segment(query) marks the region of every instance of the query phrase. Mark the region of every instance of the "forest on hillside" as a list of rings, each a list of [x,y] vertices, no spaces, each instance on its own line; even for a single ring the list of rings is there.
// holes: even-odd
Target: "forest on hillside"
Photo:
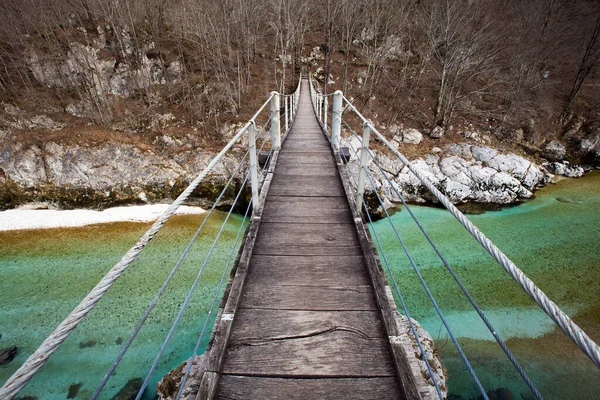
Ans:
[[[43,114],[70,126],[92,123],[109,129],[141,131],[153,126],[151,116],[169,114],[182,123],[203,125],[206,132],[218,133],[224,123],[245,119],[273,88],[288,93],[295,85],[302,65],[316,73],[325,92],[341,89],[384,126],[396,123],[427,130],[439,125],[449,133],[472,128],[493,135],[496,140],[524,143],[535,149],[551,139],[564,140],[569,130],[578,130],[578,140],[600,138],[600,3],[596,0],[167,0],[4,0],[0,5],[0,94],[5,114]]]

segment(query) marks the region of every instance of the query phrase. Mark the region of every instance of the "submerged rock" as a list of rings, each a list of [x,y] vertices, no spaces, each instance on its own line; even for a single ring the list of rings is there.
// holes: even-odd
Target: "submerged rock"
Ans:
[[[18,354],[19,349],[17,348],[19,347],[12,345],[14,346],[7,347],[9,348],[0,349],[0,366],[5,366],[10,364]]]
[[[79,348],[82,349],[86,348],[93,347],[97,344],[97,341],[95,340],[87,340],[89,341],[81,342],[79,344]]]
[[[76,397],[79,391],[83,384],[84,383],[78,382],[80,383],[75,383],[71,385],[70,386],[68,392],[67,399],[71,399]]]
[[[111,398],[111,400],[134,400],[143,384],[143,379],[140,377],[130,379],[127,383],[116,395]]]
[[[513,393],[509,390],[505,388],[501,388],[494,390],[490,390],[486,392],[487,395],[490,400],[515,400],[516,398]],[[483,398],[483,396],[479,395],[478,400]]]

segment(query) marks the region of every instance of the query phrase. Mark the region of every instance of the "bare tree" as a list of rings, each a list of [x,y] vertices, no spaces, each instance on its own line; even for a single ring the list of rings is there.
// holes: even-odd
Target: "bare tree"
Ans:
[[[436,1],[429,2],[424,8],[426,25],[426,31],[432,56],[430,65],[437,75],[439,79],[436,102],[434,109],[434,125],[439,126],[447,126],[452,117],[453,111],[460,100],[477,93],[483,93],[496,82],[493,76],[496,70],[494,64],[500,53],[497,44],[498,35],[494,28],[493,19],[494,12],[490,10],[491,2],[464,0],[451,1],[445,0],[440,2]]]
[[[600,56],[600,17],[598,17],[589,40],[585,48],[571,91],[567,99],[566,110],[569,109],[579,94],[587,77],[588,77],[593,69],[599,64]]]

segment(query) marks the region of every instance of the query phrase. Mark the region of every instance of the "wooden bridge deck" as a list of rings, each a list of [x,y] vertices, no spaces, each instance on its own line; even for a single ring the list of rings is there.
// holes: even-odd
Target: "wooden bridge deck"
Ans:
[[[314,399],[318,398],[361,399],[406,399],[400,382],[382,312],[368,271],[351,210],[329,141],[322,132],[313,112],[307,83],[304,79],[296,119],[279,153],[268,192],[242,287],[222,356],[212,356],[219,359],[217,383],[210,391],[219,399]]]

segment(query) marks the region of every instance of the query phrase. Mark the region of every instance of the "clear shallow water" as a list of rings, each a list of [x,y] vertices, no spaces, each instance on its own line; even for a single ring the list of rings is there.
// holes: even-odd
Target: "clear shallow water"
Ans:
[[[148,223],[114,223],[74,228],[0,232],[0,349],[15,344],[21,349],[12,365],[0,369],[0,382],[4,382],[39,345],[147,229]],[[77,398],[88,399],[122,347],[117,343],[126,340],[204,217],[204,215],[173,217],[61,347],[20,394],[20,396],[35,396],[41,399],[65,399],[72,384],[81,383]],[[223,213],[216,212],[212,217],[153,312],[103,392],[102,398],[111,398],[131,379],[145,376],[173,321],[225,217]],[[156,380],[190,356],[204,322],[201,316],[206,314],[214,296],[222,270],[226,264],[242,218],[232,215],[194,294],[151,382],[147,397],[151,398]],[[200,352],[209,340],[206,334]]]
[[[0,348],[15,344],[22,348],[19,356],[8,368],[0,368],[0,382],[4,382],[147,228],[149,224],[117,223],[78,228],[0,232]],[[600,174],[592,174],[583,179],[562,181],[538,192],[536,199],[519,206],[470,218],[596,341],[600,341]],[[594,399],[600,392],[600,372],[553,324],[522,291],[444,210],[414,206],[415,212],[542,393],[546,399]],[[35,378],[21,393],[43,399],[65,399],[71,384],[82,383],[77,398],[88,399],[120,348],[116,340],[126,339],[202,219],[201,215],[174,218],[156,238]],[[393,218],[486,389],[509,388],[517,398],[527,398],[527,389],[425,241],[405,210],[395,214]],[[138,338],[109,383],[102,398],[110,398],[131,379],[145,375],[225,216],[219,213],[207,227]],[[379,221],[376,226],[412,314],[434,336],[449,378],[450,393],[467,398],[477,398],[476,389],[443,329],[387,222]],[[203,320],[197,316],[206,314],[242,218],[233,217],[207,269],[154,377],[154,381],[190,356]]]
[[[501,249],[554,301],[576,321],[597,343],[600,338],[600,173],[593,173],[581,179],[561,181],[537,192],[536,198],[519,206],[469,217]],[[546,399],[587,399],[600,398],[600,371],[554,324],[446,210],[414,206],[413,210],[442,252]],[[532,398],[527,388],[464,296],[405,210],[401,210],[392,218],[429,286],[486,390],[508,388],[518,400]],[[417,278],[388,221],[380,220],[375,225],[412,317],[420,321],[434,338],[448,376],[449,393],[466,398],[477,398],[478,392]]]

